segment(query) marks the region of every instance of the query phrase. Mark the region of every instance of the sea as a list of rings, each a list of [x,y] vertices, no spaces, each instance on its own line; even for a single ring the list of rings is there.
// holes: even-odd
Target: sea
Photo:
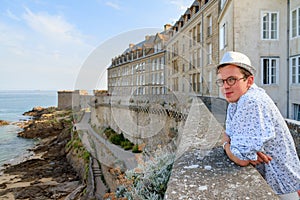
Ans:
[[[8,121],[12,123],[27,120],[31,118],[23,115],[23,113],[29,111],[38,106],[45,107],[57,106],[57,91],[51,91],[29,90],[24,91],[24,90],[19,91],[15,90],[0,90],[0,120]],[[6,163],[15,163],[16,160],[20,160],[26,155],[30,154],[28,150],[33,147],[36,142],[36,140],[17,137],[17,133],[22,131],[22,129],[15,125],[12,124],[4,126],[0,126],[0,168]]]

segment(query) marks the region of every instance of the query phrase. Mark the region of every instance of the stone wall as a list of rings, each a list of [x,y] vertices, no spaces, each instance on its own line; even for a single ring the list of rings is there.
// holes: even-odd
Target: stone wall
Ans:
[[[112,106],[111,104],[103,103],[97,104],[91,103],[91,124],[99,130],[105,127],[110,127],[118,133],[123,133],[125,137],[134,143],[142,145],[146,144],[147,151],[154,151],[158,146],[162,147],[166,147],[170,149],[175,149],[177,145],[178,128],[179,128],[182,121],[183,116],[176,115],[176,111],[166,110],[166,109],[144,106],[140,106],[116,105]],[[98,102],[102,102],[100,99]]]
[[[92,96],[90,95],[88,95],[87,91],[83,90],[79,90],[69,91],[66,90],[62,91],[58,91],[58,109],[80,109],[87,108],[90,106],[88,105],[91,100]]]
[[[287,119],[286,120],[287,124],[289,128],[294,139],[295,144],[299,159],[300,157],[300,122],[298,121]]]
[[[58,109],[71,109],[72,107],[72,99],[73,91],[58,91]]]
[[[160,146],[173,150],[176,146],[176,158],[169,181],[165,199],[275,199],[279,199],[258,172],[252,166],[244,167],[240,167],[231,162],[227,157],[220,146],[221,134],[224,131],[223,126],[215,116],[222,115],[226,106],[223,101],[204,99],[205,103],[199,98],[191,98],[171,103],[163,102],[151,106],[147,106],[148,102],[124,99],[113,99],[109,97],[94,97],[91,102],[91,123],[95,128],[110,127],[116,131],[123,134],[135,143],[146,143],[150,151],[155,149]],[[212,101],[219,102],[213,116],[212,114]],[[184,109],[179,110],[174,105],[183,105]],[[97,152],[101,152],[101,146],[93,145],[98,148]],[[132,103],[140,102],[140,106]]]

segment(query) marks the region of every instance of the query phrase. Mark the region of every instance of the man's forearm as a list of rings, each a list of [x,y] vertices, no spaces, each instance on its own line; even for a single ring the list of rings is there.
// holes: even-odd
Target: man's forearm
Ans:
[[[242,166],[246,166],[250,164],[250,160],[242,160],[237,157],[231,152],[230,147],[230,143],[228,143],[224,145],[224,149],[226,153],[230,160],[231,160],[238,165]]]

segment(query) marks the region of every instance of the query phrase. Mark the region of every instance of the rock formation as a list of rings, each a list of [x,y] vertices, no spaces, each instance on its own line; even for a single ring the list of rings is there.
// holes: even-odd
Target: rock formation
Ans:
[[[86,188],[86,184],[70,164],[67,159],[67,153],[74,157],[78,156],[70,146],[66,152],[66,145],[71,139],[71,132],[72,128],[71,117],[71,111],[59,111],[53,108],[44,109],[42,108],[38,108],[26,113],[35,119],[28,121],[23,124],[24,130],[18,134],[21,137],[39,139],[39,143],[32,150],[35,155],[24,161],[15,165],[6,165],[2,175],[0,177],[0,199],[29,199],[33,200],[48,199],[88,199],[82,195],[84,189]],[[76,169],[85,168],[81,164],[85,162],[77,162],[82,166],[77,166]],[[73,158],[79,160],[83,158]]]

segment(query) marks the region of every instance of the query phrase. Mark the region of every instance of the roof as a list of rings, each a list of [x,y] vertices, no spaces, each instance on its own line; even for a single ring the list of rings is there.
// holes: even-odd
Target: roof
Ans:
[[[199,1],[197,0],[195,0],[192,5],[192,7],[195,6],[200,6]]]

